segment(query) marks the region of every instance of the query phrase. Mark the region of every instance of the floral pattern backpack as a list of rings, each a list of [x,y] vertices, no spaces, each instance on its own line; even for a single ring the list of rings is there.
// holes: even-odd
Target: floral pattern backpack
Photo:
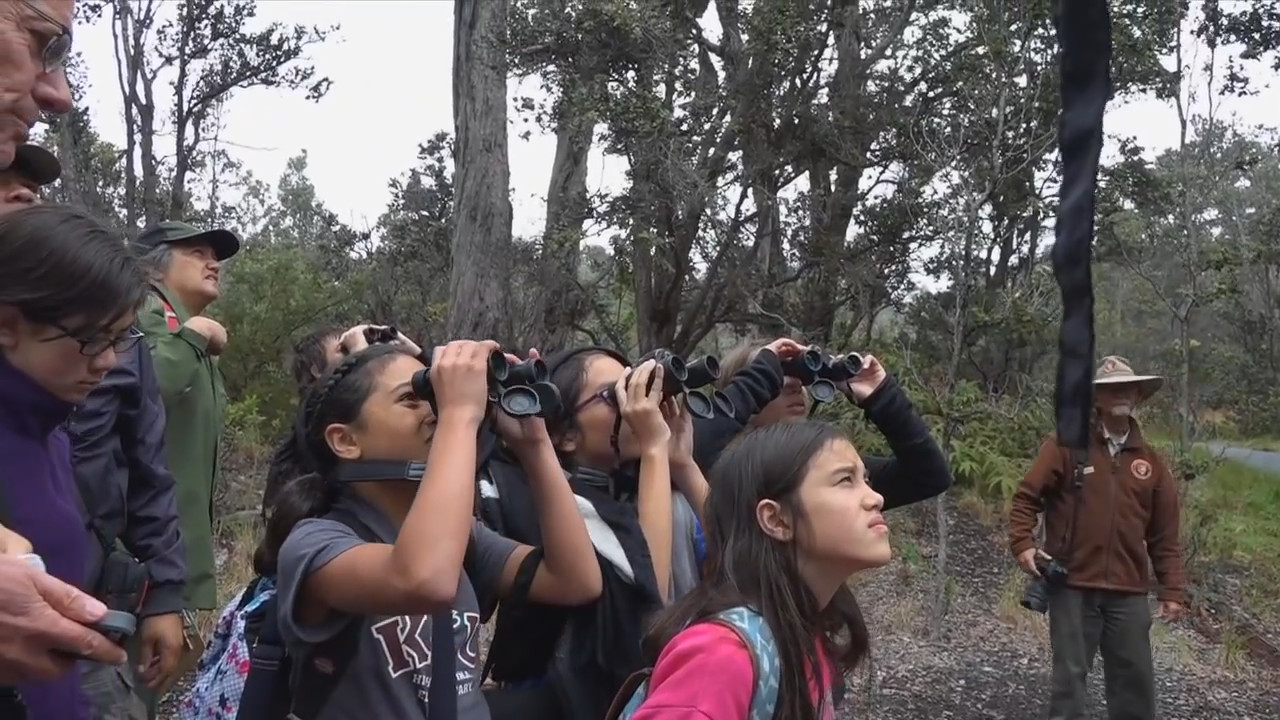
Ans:
[[[223,609],[208,645],[197,666],[196,682],[180,704],[176,720],[236,720],[240,701],[251,665],[252,635],[256,633],[264,607],[277,594],[273,578],[258,577]]]

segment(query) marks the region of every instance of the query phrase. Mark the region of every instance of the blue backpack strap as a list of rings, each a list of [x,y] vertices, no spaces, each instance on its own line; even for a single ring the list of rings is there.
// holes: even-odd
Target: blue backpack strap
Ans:
[[[741,606],[728,609],[716,614],[711,620],[732,630],[739,635],[747,648],[752,660],[755,682],[748,720],[771,720],[774,714],[779,693],[780,677],[779,657],[772,630],[762,615],[749,607]]]
[[[780,673],[778,654],[772,631],[762,616],[751,608],[741,606],[724,610],[708,620],[723,626],[735,632],[744,643],[751,658],[755,681],[748,720],[772,720],[779,695]],[[648,668],[629,677],[620,690],[605,718],[609,720],[630,720],[647,698],[648,682],[653,668]],[[627,698],[626,704],[622,705],[623,698]]]

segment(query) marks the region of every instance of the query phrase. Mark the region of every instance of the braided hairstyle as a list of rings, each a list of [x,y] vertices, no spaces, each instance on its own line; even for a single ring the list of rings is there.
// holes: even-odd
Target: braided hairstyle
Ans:
[[[379,373],[393,358],[410,355],[399,346],[379,344],[351,355],[310,388],[300,405],[293,441],[294,449],[291,460],[300,473],[280,486],[266,514],[266,527],[263,540],[254,554],[255,571],[264,575],[274,574],[279,550],[296,524],[307,518],[320,517],[328,512],[337,496],[338,486],[328,480],[328,476],[339,461],[324,436],[327,428],[334,424],[350,424],[358,421]]]

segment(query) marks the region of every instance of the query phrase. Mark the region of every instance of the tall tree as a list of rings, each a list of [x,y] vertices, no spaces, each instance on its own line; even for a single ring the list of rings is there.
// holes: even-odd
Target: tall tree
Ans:
[[[331,84],[304,60],[307,47],[323,41],[333,29],[272,23],[261,29],[252,29],[258,8],[255,0],[187,0],[174,4],[151,0],[89,0],[82,11],[91,19],[110,14],[126,138],[124,163],[126,223],[131,227],[184,216],[190,207],[189,182],[192,172],[199,169],[207,158],[204,142],[213,134],[219,106],[237,90],[257,87],[302,90],[313,101],[323,96]],[[160,80],[171,78],[172,97],[166,102]],[[172,147],[161,150],[157,145],[172,137]]]
[[[453,66],[453,104],[455,135],[454,226],[447,334],[450,338],[495,338],[505,342],[514,341],[509,291],[509,263],[512,246],[512,209],[509,193],[510,182],[507,117],[507,0],[456,0],[455,11]]]

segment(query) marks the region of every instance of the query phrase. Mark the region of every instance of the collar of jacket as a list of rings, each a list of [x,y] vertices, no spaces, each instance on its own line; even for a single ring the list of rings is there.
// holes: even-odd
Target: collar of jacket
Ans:
[[[1145,449],[1147,445],[1140,429],[1138,421],[1134,418],[1130,416],[1128,434],[1123,445],[1123,449],[1131,449],[1140,450]],[[1106,447],[1107,439],[1105,430],[1101,421],[1097,420],[1094,424],[1094,435],[1095,439],[1102,447]]]
[[[161,282],[152,282],[151,287],[156,293],[173,311],[177,318],[180,326],[185,324],[191,319],[192,315],[185,306],[178,298],[174,292]]]
[[[67,419],[74,405],[56,397],[0,355],[0,425],[24,435],[37,438],[46,436]]]

